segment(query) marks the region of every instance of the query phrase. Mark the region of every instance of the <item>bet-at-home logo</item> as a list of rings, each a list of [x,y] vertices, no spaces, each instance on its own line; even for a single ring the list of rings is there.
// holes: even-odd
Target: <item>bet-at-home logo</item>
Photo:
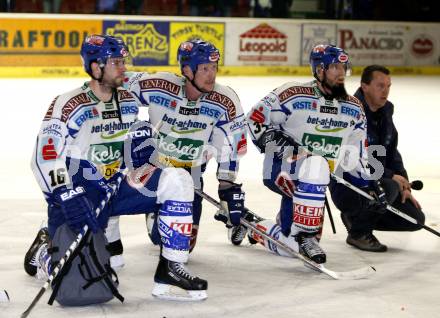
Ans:
[[[145,24],[141,23],[137,24],[133,23],[125,23],[125,21],[121,21],[120,23],[115,24],[113,28],[107,28],[107,34],[122,38],[126,44],[132,56],[136,58],[148,58],[161,60],[167,58],[169,49],[167,39],[168,38],[157,31],[152,23]]]
[[[305,133],[302,140],[302,144],[308,148],[308,150],[317,155],[322,156],[326,158],[336,159],[338,156],[342,141],[342,138],[322,135],[317,135]]]
[[[197,160],[200,156],[201,152],[203,148],[203,141],[199,140],[195,140],[187,138],[175,138],[165,134],[160,133],[158,140],[158,144],[159,152],[167,156],[178,159],[186,161],[192,161]]]

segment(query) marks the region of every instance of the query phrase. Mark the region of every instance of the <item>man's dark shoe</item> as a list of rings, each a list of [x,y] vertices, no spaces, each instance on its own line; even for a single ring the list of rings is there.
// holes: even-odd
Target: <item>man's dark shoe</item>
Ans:
[[[357,248],[361,250],[373,252],[386,252],[387,250],[387,246],[380,243],[378,239],[371,233],[368,233],[356,238],[350,235],[350,234],[347,236],[346,243]]]

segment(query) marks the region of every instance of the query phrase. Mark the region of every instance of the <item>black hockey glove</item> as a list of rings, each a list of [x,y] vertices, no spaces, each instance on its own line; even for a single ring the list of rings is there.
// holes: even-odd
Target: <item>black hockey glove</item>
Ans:
[[[256,142],[256,146],[259,148],[262,153],[274,152],[277,157],[281,159],[283,155],[283,148],[289,146],[294,147],[293,155],[298,153],[298,145],[291,136],[280,130],[269,128],[262,135]]]
[[[216,213],[214,217],[216,220],[221,221],[225,223],[227,227],[236,226],[240,225],[240,219],[244,209],[244,205],[245,193],[241,189],[241,184],[232,183],[231,181],[228,185],[224,186],[219,185],[218,194],[223,208]]]
[[[69,189],[65,185],[54,190],[53,194],[55,201],[60,207],[67,224],[72,231],[76,233],[80,232],[86,224],[96,234],[100,228],[95,212],[93,209],[92,204],[87,197],[85,189],[83,187],[79,186]]]
[[[154,129],[150,122],[146,121],[138,121],[131,126],[126,138],[124,141],[124,158],[126,166],[131,169],[132,168],[136,169],[148,163],[154,165],[156,160],[155,158],[156,152],[156,141],[154,135]]]
[[[376,199],[374,200],[369,200],[367,204],[366,209],[372,211],[382,214],[384,214],[387,210],[386,208],[389,203],[388,202],[386,198],[386,194],[379,180],[373,180],[370,185],[369,188],[369,193]]]

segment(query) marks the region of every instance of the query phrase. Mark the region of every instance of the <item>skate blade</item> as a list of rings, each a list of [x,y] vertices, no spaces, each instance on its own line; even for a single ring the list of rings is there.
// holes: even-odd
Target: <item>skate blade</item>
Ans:
[[[155,283],[153,288],[152,295],[160,299],[168,300],[183,301],[200,301],[206,299],[207,295],[206,290],[185,290],[181,288],[172,285],[157,283]]]

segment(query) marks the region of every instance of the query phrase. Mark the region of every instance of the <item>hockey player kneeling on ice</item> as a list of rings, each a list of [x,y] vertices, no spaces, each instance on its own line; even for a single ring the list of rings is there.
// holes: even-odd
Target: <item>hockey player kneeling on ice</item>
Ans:
[[[342,49],[331,45],[318,45],[311,50],[310,59],[314,81],[303,84],[293,82],[287,83],[271,92],[252,108],[247,117],[251,138],[260,151],[265,153],[263,184],[271,190],[281,195],[281,205],[276,225],[265,220],[257,224],[270,234],[278,236],[280,240],[289,242],[290,246],[299,251],[317,263],[325,263],[326,255],[317,242],[322,228],[325,193],[329,180],[329,176],[346,156],[354,161],[355,166],[353,179],[357,180],[357,186],[369,187],[367,164],[365,118],[360,102],[355,98],[347,94],[344,86],[345,76],[349,74],[351,69],[348,56]],[[269,249],[278,253],[282,253],[269,243],[263,242]],[[258,242],[263,239],[256,237]],[[344,155],[341,149],[345,149]]]
[[[81,49],[81,55],[85,69],[92,79],[79,88],[57,97],[49,108],[43,121],[37,140],[32,161],[32,169],[48,203],[48,227],[41,228],[25,257],[24,263],[25,271],[30,275],[47,276],[85,225],[90,229],[53,282],[53,293],[51,299],[67,306],[88,305],[109,301],[115,296],[122,300],[117,290],[118,282],[109,265],[109,254],[106,249],[106,239],[103,233],[110,217],[124,215],[143,214],[147,211],[157,211],[161,241],[161,254],[154,278],[153,295],[165,299],[188,300],[206,299],[207,282],[190,274],[183,265],[188,260],[190,235],[192,223],[193,182],[189,173],[181,169],[172,168],[158,169],[149,163],[154,154],[153,130],[148,122],[139,122],[137,118],[138,109],[134,100],[128,92],[120,87],[124,77],[126,59],[129,55],[127,47],[121,40],[111,36],[92,35],[85,39]],[[110,199],[101,210],[97,208],[110,190],[112,194]],[[126,177],[120,178],[127,165],[129,171]],[[112,188],[118,188],[114,194]]]
[[[146,73],[127,72],[124,87],[131,92],[140,106],[147,106],[151,123],[158,129],[158,165],[181,167],[191,172],[196,189],[203,189],[203,177],[208,161],[214,157],[218,165],[216,177],[219,182],[218,191],[220,200],[225,202],[228,212],[224,215],[217,215],[216,219],[226,223],[231,243],[239,245],[246,234],[246,228],[240,225],[240,217],[243,211],[244,193],[240,184],[236,183],[239,167],[239,160],[246,152],[246,120],[239,98],[233,89],[215,82],[221,53],[213,44],[199,39],[195,39],[181,43],[177,51],[177,56],[182,76],[164,72],[150,74]],[[194,212],[194,221],[191,238],[191,250],[195,247],[202,210],[202,198],[196,194],[193,202]],[[158,242],[158,228],[153,216],[148,216],[147,221],[150,236],[153,242]]]

